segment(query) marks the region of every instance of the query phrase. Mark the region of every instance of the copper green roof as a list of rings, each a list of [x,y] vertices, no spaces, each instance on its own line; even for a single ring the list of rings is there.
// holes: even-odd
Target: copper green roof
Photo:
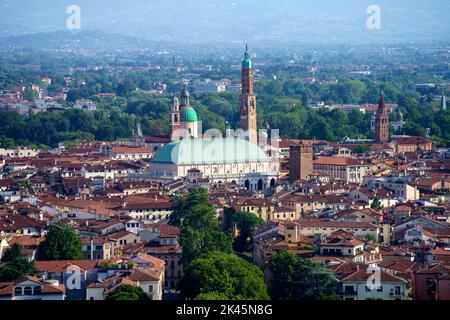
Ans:
[[[187,107],[183,112],[184,112],[184,120],[187,122],[194,122],[198,121],[197,114],[195,110],[191,107]]]
[[[214,139],[208,138],[202,139],[187,139],[172,142],[157,150],[152,160],[152,163],[183,164],[202,164],[207,163],[211,164],[230,163],[241,163],[249,161],[253,162],[258,161],[268,161],[269,159],[265,152],[261,148],[247,140],[236,138],[218,138]]]
[[[246,45],[246,50],[244,56],[244,60],[242,62],[242,68],[247,69],[253,68],[252,67],[252,66],[250,58],[248,51],[248,47]]]

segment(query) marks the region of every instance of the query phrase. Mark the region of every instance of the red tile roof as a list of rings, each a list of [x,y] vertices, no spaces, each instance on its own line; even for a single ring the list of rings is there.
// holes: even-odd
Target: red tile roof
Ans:
[[[366,282],[373,274],[369,272],[366,270],[358,270],[342,278],[342,281],[345,281]],[[383,271],[380,271],[380,278],[381,282],[396,282],[394,283],[406,282],[406,280],[402,278],[392,275],[389,274]]]

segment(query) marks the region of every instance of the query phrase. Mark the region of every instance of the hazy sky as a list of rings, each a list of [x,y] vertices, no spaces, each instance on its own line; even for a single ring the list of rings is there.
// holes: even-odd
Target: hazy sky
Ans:
[[[432,39],[450,40],[450,25],[449,20],[450,0],[220,0],[63,0],[0,0],[0,36],[18,35],[31,33],[67,30],[66,23],[68,16],[66,9],[70,4],[78,5],[81,10],[81,30],[96,30],[137,36],[155,40],[183,40],[195,42],[216,41],[313,41],[317,42],[338,41],[396,41]],[[381,30],[369,30],[366,25],[366,21],[369,16],[366,11],[369,5],[378,5],[381,11]]]

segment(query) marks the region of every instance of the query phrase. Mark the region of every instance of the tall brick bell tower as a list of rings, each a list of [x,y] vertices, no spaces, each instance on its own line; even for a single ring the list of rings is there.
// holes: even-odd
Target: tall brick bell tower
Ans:
[[[389,117],[387,109],[385,105],[384,96],[383,92],[381,94],[379,104],[375,116],[375,142],[378,143],[384,143],[388,142],[389,138]]]
[[[252,66],[250,58],[248,51],[248,47],[246,45],[246,50],[244,55],[244,59],[242,62],[242,91],[240,97],[240,128],[246,132],[248,140],[256,145],[258,143],[257,132],[257,124],[256,101],[256,97],[254,93],[253,84]]]

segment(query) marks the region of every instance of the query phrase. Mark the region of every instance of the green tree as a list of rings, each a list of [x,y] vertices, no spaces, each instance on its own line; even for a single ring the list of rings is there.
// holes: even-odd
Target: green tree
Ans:
[[[201,293],[194,298],[194,300],[204,300],[202,301],[209,300],[227,300],[228,298],[226,294],[215,292],[209,292],[207,293]]]
[[[373,201],[372,202],[370,207],[372,208],[370,209],[381,210],[383,207],[379,198],[378,197],[374,197]]]
[[[29,262],[27,257],[21,253],[21,247],[17,244],[13,244],[5,253],[2,260],[4,263],[0,267],[0,282],[5,282],[14,281],[23,277],[27,275],[35,275],[37,272],[33,261]]]
[[[377,239],[375,235],[371,233],[367,233],[369,234],[366,234],[364,238],[366,241],[376,243],[377,241]]]
[[[353,149],[353,152],[357,154],[362,154],[370,152],[371,150],[370,146],[364,145],[359,145]]]
[[[237,229],[238,233],[237,237],[233,240],[233,250],[240,252],[247,251],[251,251],[253,242],[252,235],[255,230],[259,227],[265,223],[262,219],[251,213],[242,211],[238,212],[231,208],[226,208],[226,230],[230,232],[235,228]]]
[[[130,285],[123,284],[119,286],[112,292],[107,295],[106,300],[149,300],[149,298],[147,294],[140,287],[131,285]]]
[[[36,100],[37,94],[37,93],[30,88],[32,87],[26,87],[23,94],[23,98],[28,101],[34,101],[35,98]]]
[[[213,298],[217,299],[236,300],[252,299],[265,300],[269,298],[264,280],[263,272],[254,265],[249,263],[233,254],[229,254],[215,251],[205,254],[191,262],[185,269],[185,277],[181,280],[179,285],[182,295],[186,298],[209,299]]]
[[[180,241],[183,247],[183,262],[188,263],[204,253],[211,251],[217,250],[225,252],[231,252],[232,248],[232,243],[231,236],[220,230],[215,214],[214,209],[209,205],[198,204],[183,213],[181,219],[181,230]]]
[[[183,213],[189,210],[196,205],[207,205],[210,198],[210,196],[207,190],[203,188],[194,187],[189,190],[189,195],[185,198],[181,195],[177,195],[171,200],[174,205],[174,212],[171,218],[171,224],[176,226],[180,226],[181,222],[180,220]]]
[[[219,227],[214,208],[208,204],[209,194],[205,189],[197,188],[193,188],[185,201],[183,197],[179,197],[175,200],[177,217],[175,219],[176,224],[180,226],[181,231],[180,238],[180,242],[183,247],[183,256],[182,254],[183,263],[187,264],[204,253],[216,250],[226,252],[232,252],[232,240],[230,235],[223,232]]]
[[[272,255],[269,264],[269,269],[272,275],[270,290],[270,295],[272,299],[287,300],[310,300],[333,299],[337,298],[335,291],[336,280],[331,270],[327,269],[323,263],[316,262],[309,259],[302,259],[293,253],[288,252],[283,250]]]
[[[68,225],[58,223],[51,226],[49,232],[46,234],[45,239],[40,245],[38,249],[38,260],[72,260],[83,259],[82,244],[81,239],[77,235],[72,227]]]

